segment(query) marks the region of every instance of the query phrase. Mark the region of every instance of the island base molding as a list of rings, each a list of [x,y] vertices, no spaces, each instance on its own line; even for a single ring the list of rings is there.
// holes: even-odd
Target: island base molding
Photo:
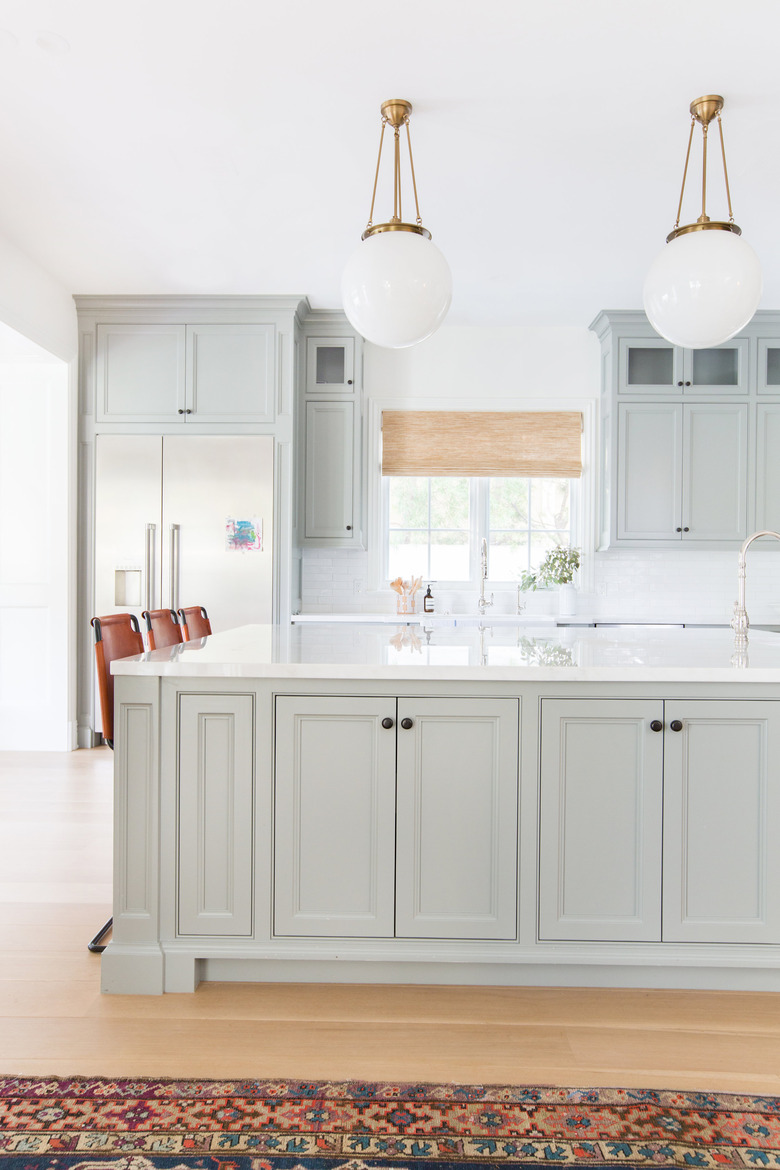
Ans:
[[[116,947],[104,953],[101,987],[103,993],[156,995],[194,992],[201,982],[235,982],[321,984],[538,987],[569,987],[780,992],[780,954],[727,956],[722,953],[693,956],[685,950],[645,950],[628,957],[612,953],[599,956],[541,956],[524,947],[522,956],[481,962],[460,958],[447,961],[272,957],[232,957],[174,950]]]

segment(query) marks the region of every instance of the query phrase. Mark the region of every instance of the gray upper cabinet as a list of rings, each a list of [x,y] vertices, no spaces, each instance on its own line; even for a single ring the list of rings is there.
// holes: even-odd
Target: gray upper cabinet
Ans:
[[[773,407],[780,404],[780,313],[760,312],[739,336],[712,349],[688,350],[674,346],[658,336],[640,311],[601,312],[590,327],[598,336],[602,349],[600,547],[664,547],[735,548],[756,527],[773,526],[778,520],[776,465],[780,462],[780,427]]]
[[[266,423],[274,421],[275,329],[273,324],[250,322],[190,325],[121,322],[96,325],[96,418],[98,422],[219,423]]]
[[[306,392],[316,394],[355,393],[355,337],[308,337],[306,353]]]
[[[746,338],[736,339],[712,349],[688,350],[676,347],[654,335],[645,338],[621,337],[618,343],[618,360],[617,391],[621,394],[746,394],[748,390],[749,342]]]
[[[301,546],[340,548],[362,548],[361,511],[361,477],[362,403],[360,371],[360,338],[344,334],[344,319],[335,314],[327,314],[327,324],[321,324],[316,333],[306,337],[306,358],[299,413],[298,538]]]

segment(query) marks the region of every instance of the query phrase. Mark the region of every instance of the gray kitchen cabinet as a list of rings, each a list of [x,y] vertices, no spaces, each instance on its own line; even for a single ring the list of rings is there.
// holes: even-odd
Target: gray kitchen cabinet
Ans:
[[[663,720],[662,701],[543,699],[542,703],[539,934],[541,940],[653,941],[661,938],[661,860],[663,803],[663,736],[651,730],[651,722]]]
[[[747,534],[748,442],[748,406],[742,403],[619,402],[618,406],[617,509],[617,539],[622,540],[742,541]]]
[[[351,401],[306,401],[305,425],[306,429],[304,479],[304,536],[307,542],[327,542],[336,547],[353,546],[359,542],[359,528],[355,521],[358,504],[355,474],[356,446],[355,403]]]
[[[663,941],[668,942],[773,943],[780,942],[780,851],[776,848],[780,826],[780,711],[776,702],[761,700],[665,701],[664,784]]]
[[[757,408],[756,511],[756,530],[768,530],[780,531],[780,434],[780,403],[759,402]]]
[[[396,699],[365,697],[280,697],[276,705],[275,853],[275,934],[279,936],[319,936],[464,939],[515,939],[517,935],[517,872],[518,702],[514,699]]]
[[[658,337],[641,311],[604,311],[590,325],[601,343],[600,505],[599,548],[627,547],[737,549],[749,532],[766,524],[762,517],[778,511],[772,503],[773,468],[780,460],[780,434],[770,417],[772,405],[780,404],[780,313],[759,312],[739,336],[713,349],[683,350]]]
[[[252,932],[252,899],[254,866],[253,821],[254,696],[250,694],[185,694],[179,694],[177,786],[177,934],[181,936],[250,936]]]
[[[298,536],[301,547],[362,548],[361,468],[362,408],[361,381],[359,375],[361,355],[360,340],[356,335],[344,335],[343,318],[336,314],[321,314],[322,321],[310,325],[317,333],[306,336],[306,364],[301,386],[299,421],[299,511]]]
[[[661,339],[651,330],[651,335],[644,337],[619,337],[618,345],[617,392],[621,394],[682,394],[689,396],[696,394],[748,394],[749,358],[749,340],[745,338],[734,339],[716,348],[697,350],[682,349]]]
[[[539,934],[542,940],[744,943],[780,943],[780,862],[773,844],[780,829],[780,796],[775,782],[780,764],[780,714],[774,701],[620,699],[542,700]]]
[[[356,384],[355,377],[355,337],[315,337],[309,336],[306,340],[306,392],[315,394],[354,393]]]
[[[275,417],[275,326],[269,323],[253,322],[185,324],[120,322],[96,324],[96,420],[100,423],[144,422],[214,424],[271,423]]]

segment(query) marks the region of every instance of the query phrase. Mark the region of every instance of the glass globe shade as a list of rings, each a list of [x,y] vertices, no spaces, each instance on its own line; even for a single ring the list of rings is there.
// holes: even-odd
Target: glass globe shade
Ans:
[[[728,340],[748,323],[754,315],[762,293],[762,277],[759,261],[753,249],[741,237],[727,230],[708,229],[682,234],[669,242],[655,259],[646,277],[643,296],[645,312],[651,324],[661,336],[676,345],[688,348],[712,347]]]
[[[437,247],[424,236],[403,230],[381,232],[363,239],[347,262],[342,279],[342,296],[345,314],[352,325],[366,340],[387,348],[402,348],[414,345],[430,336],[441,324],[450,306],[452,291],[452,280],[447,262]]]

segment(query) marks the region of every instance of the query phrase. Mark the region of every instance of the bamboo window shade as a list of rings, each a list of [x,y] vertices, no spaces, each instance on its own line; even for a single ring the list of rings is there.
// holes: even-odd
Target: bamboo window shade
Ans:
[[[382,413],[382,474],[386,476],[454,476],[579,478],[582,472],[581,440],[582,414],[574,411],[544,412],[399,411],[391,410]]]

